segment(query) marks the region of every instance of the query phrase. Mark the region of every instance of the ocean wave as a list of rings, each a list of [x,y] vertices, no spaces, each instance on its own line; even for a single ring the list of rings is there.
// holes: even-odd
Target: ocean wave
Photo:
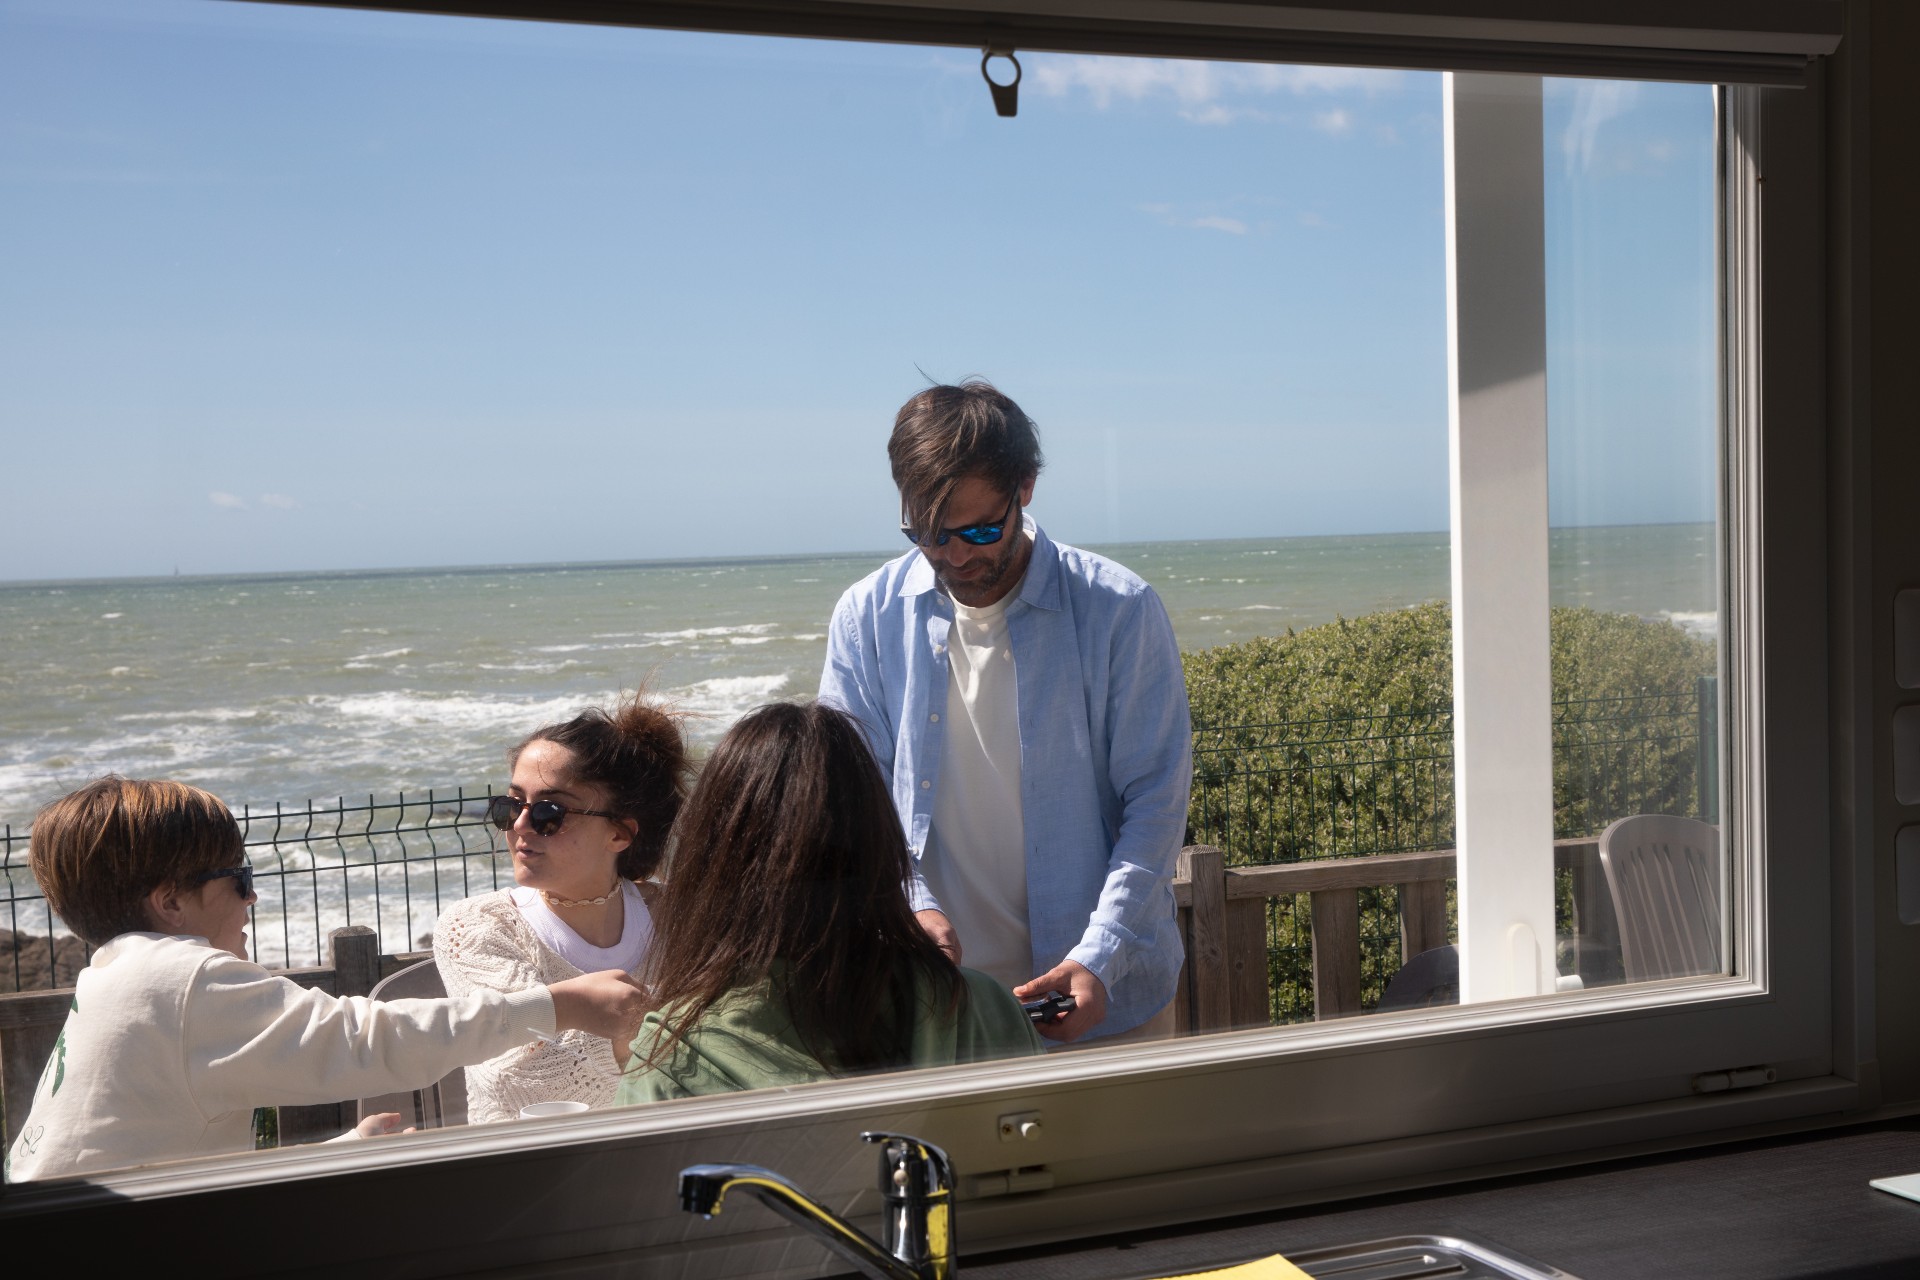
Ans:
[[[583,651],[596,647],[590,644],[582,643],[576,644],[537,646],[531,651],[543,653],[562,653]]]
[[[643,632],[638,635],[657,641],[680,641],[698,639],[762,634],[775,630],[777,623],[752,623],[733,626],[694,628],[672,631]]]
[[[669,696],[686,710],[724,720],[724,724],[715,727],[722,729],[754,707],[775,699],[790,684],[790,677],[784,673],[770,675],[715,677],[671,691]]]
[[[316,694],[308,699],[310,707],[331,707],[342,716],[376,721],[391,726],[414,728],[443,728],[490,732],[508,732],[577,713],[585,705],[610,703],[615,694],[569,695],[542,699],[420,693],[408,689],[337,697]]]
[[[155,722],[206,721],[220,723],[258,718],[262,713],[260,708],[232,708],[216,707],[210,708],[120,714],[114,719],[121,722]]]
[[[348,661],[347,665],[410,656],[414,651],[410,646],[384,651],[367,653],[356,655]]]

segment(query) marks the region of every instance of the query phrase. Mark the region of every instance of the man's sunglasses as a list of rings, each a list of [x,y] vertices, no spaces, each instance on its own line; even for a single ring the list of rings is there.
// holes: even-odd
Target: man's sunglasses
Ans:
[[[252,895],[254,888],[254,869],[250,863],[244,862],[239,866],[206,872],[196,875],[190,882],[190,886],[198,886],[218,879],[230,877],[235,878],[240,897],[244,899]]]
[[[1010,496],[1007,509],[998,520],[955,528],[942,528],[934,535],[933,544],[943,546],[952,538],[956,537],[968,544],[978,546],[991,545],[1000,541],[1007,525],[1012,518],[1017,498],[1015,494]],[[902,532],[910,542],[917,546],[925,545],[909,522],[903,519],[900,527]]]
[[[501,831],[507,831],[513,827],[523,809],[527,811],[529,825],[534,832],[544,838],[558,834],[569,815],[596,816],[612,819],[617,817],[615,813],[578,808],[570,808],[554,801],[545,799],[529,802],[514,796],[494,796],[489,800],[487,815],[492,824]]]

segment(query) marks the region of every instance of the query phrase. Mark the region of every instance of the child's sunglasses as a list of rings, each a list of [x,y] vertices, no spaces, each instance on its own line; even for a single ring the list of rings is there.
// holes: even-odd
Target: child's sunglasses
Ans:
[[[197,886],[222,878],[231,877],[235,878],[239,895],[244,899],[254,892],[254,869],[249,862],[244,862],[239,866],[206,872],[197,875],[190,881],[190,885]]]
[[[523,809],[527,810],[529,825],[538,836],[551,837],[559,832],[570,814],[616,818],[616,814],[579,808],[569,808],[554,801],[545,799],[529,802],[514,796],[494,796],[488,802],[487,817],[498,830],[505,831],[511,829]]]
[[[939,529],[934,536],[932,545],[945,545],[950,539],[956,537],[970,545],[981,546],[994,544],[1001,540],[1006,526],[1011,520],[1017,498],[1017,494],[1010,496],[1008,507],[999,520],[954,528]],[[902,532],[910,542],[917,546],[925,545],[911,525],[903,519],[900,527]]]

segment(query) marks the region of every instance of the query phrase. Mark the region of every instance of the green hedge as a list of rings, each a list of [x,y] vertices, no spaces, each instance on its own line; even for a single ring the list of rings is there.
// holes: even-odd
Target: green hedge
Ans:
[[[1432,602],[1183,655],[1195,734],[1195,776],[1189,840],[1224,848],[1230,866],[1453,847],[1450,611]],[[1669,623],[1582,608],[1554,608],[1550,621],[1556,835],[1596,834],[1608,821],[1632,812],[1700,813],[1699,704],[1703,688],[1711,705],[1715,646]],[[1306,903],[1280,899],[1270,915],[1270,959],[1276,1022],[1311,1017],[1310,940]],[[1399,964],[1396,891],[1376,888],[1361,895],[1364,999],[1369,1008]]]

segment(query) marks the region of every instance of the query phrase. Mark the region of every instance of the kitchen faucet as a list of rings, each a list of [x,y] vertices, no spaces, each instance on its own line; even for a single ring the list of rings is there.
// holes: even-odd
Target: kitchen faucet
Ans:
[[[886,1207],[880,1244],[817,1202],[781,1175],[755,1165],[724,1163],[694,1165],[680,1172],[680,1195],[683,1209],[710,1218],[720,1213],[726,1192],[736,1187],[751,1194],[817,1238],[873,1280],[951,1280],[957,1273],[953,1212],[954,1182],[951,1163],[941,1148],[909,1135],[870,1131],[860,1135],[865,1142],[882,1144],[879,1172]]]

